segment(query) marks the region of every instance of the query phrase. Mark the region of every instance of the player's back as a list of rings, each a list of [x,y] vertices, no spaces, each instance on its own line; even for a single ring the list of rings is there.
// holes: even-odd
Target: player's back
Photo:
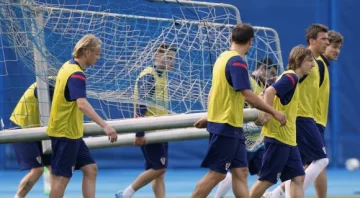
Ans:
[[[40,126],[40,118],[38,105],[38,101],[35,94],[37,85],[36,83],[33,83],[25,92],[20,99],[13,112],[10,118],[11,121],[22,128],[36,127]]]
[[[310,118],[314,118],[315,112],[317,107],[317,103],[319,88],[319,82],[320,78],[319,73],[319,69],[317,64],[315,60],[314,61],[314,66],[311,71],[310,74],[300,79],[299,84],[299,88],[301,91],[301,95],[300,93],[299,97],[298,116],[301,117]]]
[[[235,91],[233,87],[229,83],[226,77],[226,65],[228,64],[229,60],[235,57],[242,59],[237,52],[233,51],[225,51],[220,55],[215,63],[213,70],[211,93],[209,102],[208,113],[208,121],[212,122],[221,123],[227,123],[235,127],[243,127],[243,116],[244,98],[240,92]],[[246,63],[240,63],[236,62],[235,64],[239,64],[240,67],[244,67],[247,69]]]
[[[283,96],[283,98],[281,98],[276,94],[273,102],[273,106],[275,110],[279,111],[284,113],[287,118],[287,122],[285,126],[281,126],[279,122],[272,118],[263,126],[262,131],[262,136],[273,138],[279,141],[289,145],[296,146],[296,123],[297,111],[300,97],[299,88],[297,84],[297,78],[295,72],[292,70],[288,70],[283,73],[277,80],[278,82],[285,74],[291,79],[294,84],[291,92],[289,92],[287,96]],[[285,101],[285,97],[288,97]]]

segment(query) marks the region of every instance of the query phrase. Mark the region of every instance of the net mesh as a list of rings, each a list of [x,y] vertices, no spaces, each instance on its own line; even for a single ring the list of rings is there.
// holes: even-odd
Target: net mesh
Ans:
[[[133,117],[134,87],[136,79],[140,73],[145,68],[154,64],[154,50],[163,43],[169,44],[177,49],[174,69],[168,72],[167,82],[169,106],[169,113],[189,113],[206,111],[207,99],[211,84],[212,67],[218,55],[230,47],[230,36],[233,25],[237,23],[236,14],[232,8],[211,4],[203,6],[191,4],[155,2],[139,0],[105,1],[93,1],[85,4],[69,5],[61,1],[44,0],[40,1],[0,0],[0,13],[1,21],[0,25],[1,40],[6,39],[8,44],[0,43],[0,51],[13,50],[17,56],[13,57],[3,56],[0,62],[4,67],[2,75],[8,75],[7,70],[11,65],[13,61],[20,61],[36,75],[51,85],[46,76],[54,75],[64,62],[70,59],[73,46],[85,34],[94,34],[103,41],[101,59],[92,67],[86,70],[87,82],[87,95],[94,107],[106,120]],[[281,71],[283,67],[276,32],[269,28],[255,27],[256,35],[253,41],[253,45],[247,57],[250,72],[254,71],[259,61],[265,57],[271,57],[274,65]],[[248,128],[256,129],[250,131],[258,131],[257,127],[252,125]],[[148,105],[153,105],[143,100]],[[41,63],[42,67],[36,66]]]

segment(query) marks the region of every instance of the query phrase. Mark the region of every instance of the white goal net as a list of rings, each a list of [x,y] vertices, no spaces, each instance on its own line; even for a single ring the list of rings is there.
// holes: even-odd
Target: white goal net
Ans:
[[[34,72],[36,76],[49,83],[47,76],[54,75],[64,62],[70,59],[72,50],[76,42],[84,35],[89,33],[94,34],[103,41],[101,58],[94,66],[86,71],[87,81],[87,94],[96,110],[106,119],[133,118],[134,86],[137,77],[144,68],[153,64],[154,56],[154,50],[163,43],[173,46],[177,49],[174,69],[168,73],[167,89],[168,87],[169,113],[189,113],[206,111],[207,97],[211,84],[212,67],[218,55],[230,47],[230,35],[233,25],[241,22],[239,13],[234,7],[223,4],[208,3],[204,4],[175,1],[148,1],[144,0],[98,1],[94,0],[89,3],[72,5],[52,0],[0,0],[0,35],[6,42],[0,42],[0,52],[9,49],[14,51],[17,57],[3,57],[0,62],[6,68],[11,67],[12,61],[19,61]],[[256,35],[253,42],[253,46],[247,58],[250,71],[253,71],[260,60],[269,56],[280,72],[283,68],[278,35],[273,29],[264,27],[255,27]]]

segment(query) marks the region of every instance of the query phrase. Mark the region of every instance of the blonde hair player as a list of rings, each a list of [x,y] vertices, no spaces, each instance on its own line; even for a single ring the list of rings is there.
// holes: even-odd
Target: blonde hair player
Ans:
[[[53,102],[52,103],[50,117],[47,130],[47,133],[50,137],[52,145],[52,157],[51,162],[53,179],[52,180],[50,198],[62,198],[64,194],[67,185],[75,169],[81,169],[83,173],[83,180],[82,189],[83,197],[90,198],[95,198],[95,189],[97,170],[97,166],[90,153],[88,148],[82,139],[83,135],[83,130],[84,114],[97,124],[102,127],[104,131],[108,136],[110,142],[115,142],[117,139],[116,131],[110,126],[97,114],[89,103],[86,98],[86,78],[84,72],[88,66],[94,65],[100,57],[101,45],[101,41],[93,35],[89,34],[81,38],[74,47],[73,54],[73,58],[62,65],[57,76]]]

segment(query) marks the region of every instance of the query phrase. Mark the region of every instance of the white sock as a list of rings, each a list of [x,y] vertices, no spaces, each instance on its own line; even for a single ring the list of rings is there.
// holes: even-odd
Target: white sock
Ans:
[[[291,197],[290,191],[291,193],[290,189],[291,185],[291,180],[287,180],[285,183],[285,198],[291,198]]]
[[[131,198],[135,192],[135,191],[130,184],[124,191],[122,195],[124,198]]]
[[[329,162],[328,158],[322,158],[324,159],[317,160],[313,162],[309,165],[305,171],[305,177],[303,185],[304,193],[306,190],[310,185],[311,184],[313,184],[315,180],[322,170],[327,166]]]
[[[216,192],[214,198],[221,198],[225,197],[226,194],[230,189],[232,185],[232,174],[229,172],[228,172],[224,180],[223,180],[219,183],[219,187],[218,187]]]
[[[274,196],[276,198],[280,198],[284,193],[283,189],[282,188],[280,184],[278,187],[277,185],[277,189],[276,187],[271,193],[273,197]]]
[[[24,198],[16,194],[14,197],[15,198]]]

